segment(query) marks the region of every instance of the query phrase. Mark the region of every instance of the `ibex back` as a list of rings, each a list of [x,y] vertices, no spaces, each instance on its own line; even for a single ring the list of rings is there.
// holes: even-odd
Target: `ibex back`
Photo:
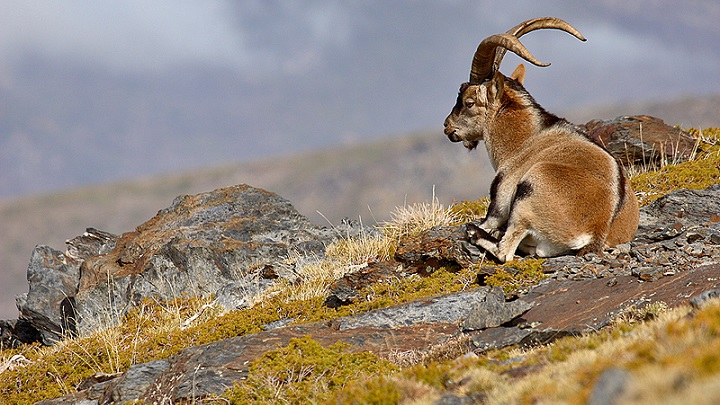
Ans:
[[[526,254],[547,257],[573,253],[601,252],[603,248],[630,241],[634,237],[638,224],[638,203],[621,165],[603,146],[594,142],[572,124],[544,110],[523,87],[525,68],[521,63],[508,78],[498,71],[506,50],[510,50],[529,62],[539,66],[548,66],[535,59],[519,40],[522,35],[538,29],[549,28],[563,30],[584,41],[584,37],[574,28],[562,20],[548,17],[523,22],[506,33],[490,36],[481,42],[474,56],[469,81],[461,85],[456,103],[446,120],[444,132],[452,142],[462,142],[467,149],[474,149],[483,139],[496,174],[490,189],[490,203],[486,217],[479,224],[467,223],[467,233],[471,242],[483,248],[502,262],[512,260],[517,250]]]

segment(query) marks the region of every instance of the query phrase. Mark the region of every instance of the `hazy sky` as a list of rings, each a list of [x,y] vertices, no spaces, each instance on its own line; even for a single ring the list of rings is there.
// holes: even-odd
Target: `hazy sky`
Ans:
[[[82,1],[0,0],[0,62],[5,68],[27,54],[32,53],[121,72],[148,72],[169,71],[179,66],[197,63],[234,68],[246,75],[262,80],[277,74],[298,75],[327,64],[336,50],[352,44],[354,37],[372,23],[361,9],[374,8],[379,15],[397,7],[381,2],[366,2],[362,7],[351,1],[278,1],[256,0],[233,1],[137,0],[115,1],[104,0]],[[424,11],[444,5],[447,9],[467,9],[467,15],[457,16],[472,42],[477,42],[482,35],[514,25],[518,20],[543,15],[560,15],[580,27],[591,42],[583,47],[582,58],[577,60],[553,54],[552,48],[566,49],[566,39],[534,51],[559,65],[558,57],[567,66],[568,61],[577,67],[592,65],[591,69],[616,73],[617,69],[644,66],[650,76],[665,79],[659,69],[678,82],[670,89],[674,93],[697,90],[687,79],[720,81],[715,77],[703,77],[704,72],[717,71],[720,49],[717,41],[720,1],[628,1],[608,0],[582,4],[572,1],[448,1],[442,2],[407,2],[407,15],[417,15],[417,29],[434,26]],[[388,46],[409,46],[396,38],[388,38]],[[477,26],[468,25],[467,19],[477,19]],[[438,36],[445,36],[449,32],[437,31]],[[448,61],[465,66],[465,61]],[[687,69],[686,78],[677,74]],[[715,91],[719,85],[708,83]],[[530,43],[541,39],[525,39]]]

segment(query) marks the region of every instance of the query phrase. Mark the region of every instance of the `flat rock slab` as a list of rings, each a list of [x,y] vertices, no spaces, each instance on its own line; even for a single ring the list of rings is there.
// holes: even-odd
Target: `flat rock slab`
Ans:
[[[629,307],[651,302],[663,302],[672,307],[687,303],[691,297],[720,286],[720,265],[710,265],[668,276],[653,282],[643,282],[632,276],[622,276],[606,279],[598,279],[575,281],[554,281],[541,285],[534,289],[522,299],[535,302],[535,306],[523,315],[524,320],[531,323],[540,322],[545,328],[568,329],[586,324],[585,331],[594,330],[607,324],[609,316]]]
[[[503,326],[484,330],[474,334],[473,341],[477,349],[482,351],[514,344],[544,343],[563,336],[580,334],[595,331],[607,325],[622,312],[633,307],[639,308],[652,302],[663,302],[671,307],[689,303],[691,298],[709,290],[717,290],[720,286],[720,265],[708,265],[662,278],[653,282],[644,282],[633,276],[620,276],[609,278],[582,280],[552,280],[535,287],[521,300],[535,304],[516,321],[516,326]]]

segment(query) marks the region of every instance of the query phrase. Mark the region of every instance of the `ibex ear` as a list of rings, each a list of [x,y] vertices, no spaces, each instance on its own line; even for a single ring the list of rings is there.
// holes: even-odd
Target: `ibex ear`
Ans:
[[[521,84],[523,84],[526,72],[524,64],[520,63],[515,69],[510,76],[510,78],[515,80],[519,82]]]
[[[488,86],[488,92],[487,90],[488,98],[488,102],[491,103],[495,101],[495,100],[499,100],[502,96],[504,87],[504,76],[500,72],[496,72],[493,78]]]

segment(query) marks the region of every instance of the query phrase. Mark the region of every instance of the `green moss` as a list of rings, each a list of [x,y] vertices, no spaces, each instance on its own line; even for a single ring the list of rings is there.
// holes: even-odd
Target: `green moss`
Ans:
[[[542,270],[542,266],[544,259],[529,259],[517,260],[505,263],[503,267],[498,267],[497,271],[492,275],[486,277],[484,281],[486,285],[501,287],[506,295],[512,295],[516,294],[523,289],[536,284],[547,277]]]
[[[341,390],[335,393],[332,397],[328,399],[327,403],[340,405],[351,404],[398,404],[402,398],[402,391],[398,386],[395,381],[385,376],[380,376],[353,380]]]
[[[275,402],[298,403],[312,403],[326,400],[333,393],[343,388],[348,382],[372,375],[387,376],[397,371],[397,367],[369,352],[354,353],[349,351],[349,345],[340,342],[328,347],[324,347],[316,341],[308,337],[291,339],[287,346],[266,352],[250,363],[248,379],[237,385],[227,394],[232,403],[266,403]]]

